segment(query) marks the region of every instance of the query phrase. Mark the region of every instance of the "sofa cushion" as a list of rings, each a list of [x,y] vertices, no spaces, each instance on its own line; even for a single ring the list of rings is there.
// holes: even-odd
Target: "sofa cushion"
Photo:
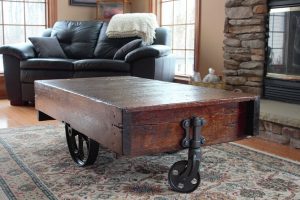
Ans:
[[[73,63],[75,60],[70,59],[66,59],[44,58],[35,59],[37,58],[33,59],[29,59],[25,61],[21,61],[20,66],[21,69],[25,69],[42,70],[64,70],[71,71],[75,68],[73,68]]]
[[[56,36],[64,51],[68,58],[79,59],[85,59],[94,57],[94,51],[97,43],[100,30],[102,26],[103,22],[97,21],[59,21],[54,24],[51,34],[52,37]]]
[[[116,76],[130,76],[130,72],[114,72],[98,71],[76,71],[73,76],[73,78],[84,78],[95,77],[99,77]]]
[[[21,70],[20,75],[21,76],[20,78],[22,83],[32,83],[36,80],[40,80],[55,79],[63,79],[72,78],[74,73],[73,71],[68,71],[54,70],[48,71],[50,70],[43,70],[23,69],[25,70]]]
[[[135,40],[134,40],[126,44],[119,49],[115,54],[113,58],[115,60],[124,60],[126,55],[130,52],[140,47],[142,43],[142,39],[137,39]]]
[[[61,47],[56,37],[29,37],[29,39],[33,45],[35,49],[38,54],[38,57],[43,58],[66,58],[66,56]]]
[[[130,42],[136,39],[140,39],[136,37],[124,38],[108,38],[106,34],[106,32],[108,24],[106,21],[103,25],[99,34],[99,37],[96,48],[95,49],[94,55],[96,58],[107,59],[113,59],[113,58],[115,54],[121,47]]]
[[[74,61],[74,70],[77,71],[98,71],[117,72],[129,72],[130,70],[130,66],[129,64],[119,60],[98,59],[88,59],[84,60]]]

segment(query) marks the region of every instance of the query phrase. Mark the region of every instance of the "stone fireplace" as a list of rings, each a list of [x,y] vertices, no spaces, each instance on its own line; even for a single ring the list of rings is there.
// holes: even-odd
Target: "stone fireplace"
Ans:
[[[224,78],[227,90],[236,90],[260,95],[264,98],[296,103],[300,103],[300,87],[296,83],[295,76],[288,73],[287,64],[291,62],[286,59],[293,59],[290,55],[292,55],[291,47],[286,48],[291,50],[281,53],[284,58],[279,59],[277,55],[276,60],[273,54],[279,55],[277,48],[282,48],[275,45],[280,44],[279,41],[270,30],[276,32],[278,28],[270,27],[269,25],[271,17],[270,8],[289,6],[300,5],[300,0],[226,0],[224,35],[225,36],[224,43]],[[270,113],[261,113],[260,122],[260,136],[266,139],[300,148],[300,119],[294,124],[289,124],[286,118],[279,119],[277,116],[270,116]],[[292,41],[290,36],[284,36],[284,42],[295,44],[295,37]],[[299,40],[299,56],[295,59],[299,59],[299,68],[300,66],[300,37]],[[272,37],[274,43],[270,44],[270,37]],[[292,18],[297,22],[297,16]],[[300,26],[300,13],[299,15],[299,28]],[[299,72],[295,69],[289,71]],[[287,27],[285,22],[281,24]],[[293,96],[290,102],[290,96]],[[269,57],[272,53],[273,57]],[[300,84],[300,75],[299,77],[299,84]],[[281,39],[283,44],[283,37]]]
[[[226,85],[226,89],[231,90],[237,89],[246,92],[262,95],[264,98],[300,104],[300,8],[300,0],[226,0],[226,12],[224,50],[224,64],[225,68],[224,72]]]
[[[262,93],[264,71],[266,36],[266,16],[268,12],[267,0],[226,0],[226,7],[225,14],[226,12],[224,49],[224,65],[225,69],[224,72],[226,85],[226,89],[231,90],[237,89],[242,91],[261,95]]]

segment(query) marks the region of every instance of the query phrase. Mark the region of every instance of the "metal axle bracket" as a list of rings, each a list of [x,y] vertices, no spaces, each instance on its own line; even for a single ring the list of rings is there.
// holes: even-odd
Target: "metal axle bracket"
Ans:
[[[169,183],[172,189],[178,192],[184,193],[188,193],[192,192],[197,189],[200,183],[200,175],[199,170],[201,158],[201,145],[205,144],[205,140],[201,133],[201,129],[206,123],[205,119],[198,117],[193,117],[190,119],[186,119],[182,121],[182,128],[184,129],[185,135],[181,143],[183,148],[189,148],[188,156],[188,160],[184,160],[174,163],[171,167],[169,171],[168,177]],[[190,139],[190,129],[193,128],[193,135]]]

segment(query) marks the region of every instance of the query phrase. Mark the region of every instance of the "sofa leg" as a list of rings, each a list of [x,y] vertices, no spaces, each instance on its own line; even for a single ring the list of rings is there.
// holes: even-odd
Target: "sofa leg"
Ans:
[[[23,106],[27,105],[27,102],[26,101],[18,100],[10,100],[10,105],[13,106]]]

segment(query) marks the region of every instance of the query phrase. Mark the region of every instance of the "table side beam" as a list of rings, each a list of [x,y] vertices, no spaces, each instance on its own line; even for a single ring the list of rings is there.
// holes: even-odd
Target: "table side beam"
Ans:
[[[184,131],[181,126],[181,120],[195,116],[204,118],[208,123],[203,128],[203,135],[206,139],[206,145],[216,144],[226,142],[242,139],[249,135],[253,135],[253,132],[249,132],[255,120],[252,119],[250,124],[248,115],[252,112],[250,108],[253,101],[247,101],[245,102],[238,102],[213,105],[195,108],[196,107],[160,110],[132,112],[123,112],[123,124],[126,120],[127,127],[123,129],[123,150],[124,154],[133,156],[171,151],[182,149],[180,143],[184,136]]]
[[[122,149],[122,120],[121,109],[115,107],[110,105],[106,105],[105,103],[88,98],[82,95],[79,95],[37,82],[35,85],[35,94],[36,92],[35,106],[39,113],[47,113],[47,115],[58,120],[69,124],[76,130],[82,133],[88,137],[102,144],[103,146],[108,148],[119,154],[123,154]]]

